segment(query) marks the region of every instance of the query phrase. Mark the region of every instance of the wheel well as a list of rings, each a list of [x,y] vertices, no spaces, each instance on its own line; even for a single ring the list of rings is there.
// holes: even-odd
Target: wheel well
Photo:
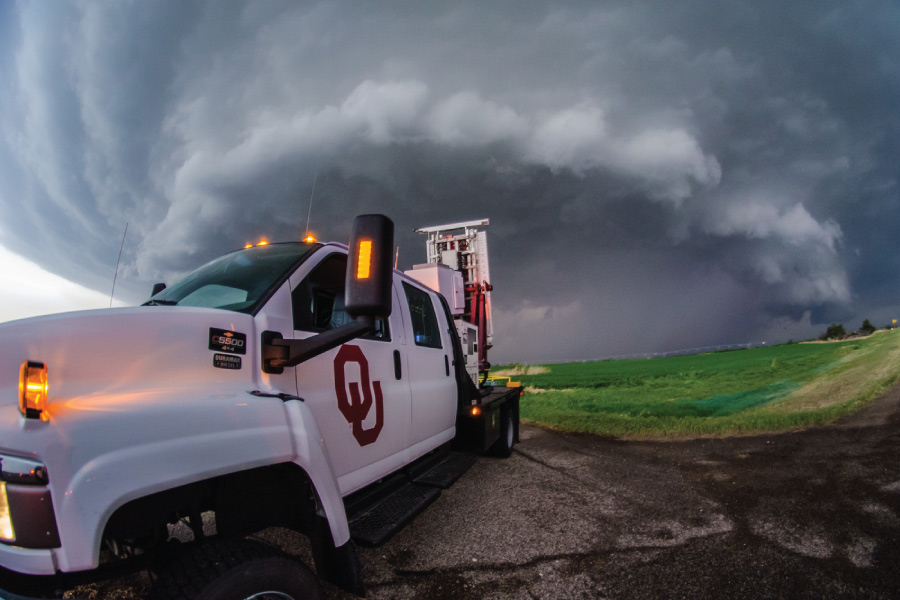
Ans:
[[[196,536],[202,534],[201,514],[214,513],[216,536],[227,537],[244,535],[267,527],[282,526],[308,534],[312,530],[315,512],[315,500],[308,477],[303,469],[291,462],[238,472],[161,491],[129,502],[117,509],[108,521],[103,534],[103,540],[143,548],[166,541],[168,526],[186,518]]]

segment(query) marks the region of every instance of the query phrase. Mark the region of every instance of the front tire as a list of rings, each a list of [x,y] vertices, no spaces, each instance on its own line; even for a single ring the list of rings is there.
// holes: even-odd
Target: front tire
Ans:
[[[305,565],[285,554],[266,545],[246,540],[210,541],[180,554],[158,575],[154,584],[154,597],[160,600],[322,600],[322,590],[316,578]]]

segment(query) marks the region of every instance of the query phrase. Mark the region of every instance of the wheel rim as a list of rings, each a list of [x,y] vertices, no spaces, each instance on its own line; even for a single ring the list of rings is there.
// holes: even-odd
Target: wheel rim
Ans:
[[[294,600],[293,596],[277,591],[264,591],[252,595],[244,600]]]

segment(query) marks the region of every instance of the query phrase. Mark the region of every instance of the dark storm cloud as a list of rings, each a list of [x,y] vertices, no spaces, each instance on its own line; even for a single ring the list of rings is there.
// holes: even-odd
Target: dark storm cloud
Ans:
[[[894,3],[567,3],[561,8],[539,3],[392,4],[369,7],[346,3],[292,4],[291,3],[5,4],[0,59],[0,168],[1,242],[61,274],[105,290],[126,220],[130,225],[120,281],[136,301],[153,280],[173,277],[226,250],[263,236],[293,240],[303,234],[315,177],[312,229],[323,239],[345,239],[352,214],[380,210],[396,220],[402,267],[423,260],[422,241],[411,228],[489,216],[498,360],[572,359],[769,338],[810,337],[823,322],[854,318],[889,319],[896,308],[898,262],[893,224],[900,216],[896,169],[900,140],[900,10]]]

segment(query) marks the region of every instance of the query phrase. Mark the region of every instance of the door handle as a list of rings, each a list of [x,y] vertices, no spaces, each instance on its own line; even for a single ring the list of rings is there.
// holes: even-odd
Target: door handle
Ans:
[[[447,355],[444,356],[445,360],[445,368],[446,376],[450,376],[449,360]]]
[[[394,368],[394,374],[396,380],[400,380],[402,376],[401,365],[401,359],[399,350],[393,350]]]

